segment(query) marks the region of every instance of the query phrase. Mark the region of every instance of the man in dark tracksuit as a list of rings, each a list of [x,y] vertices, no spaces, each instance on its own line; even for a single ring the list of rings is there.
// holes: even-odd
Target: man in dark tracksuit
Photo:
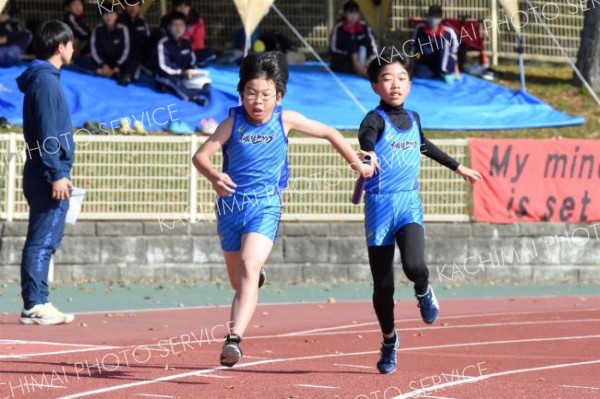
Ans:
[[[74,35],[75,55],[85,55],[89,54],[89,43],[91,35],[91,31],[84,21],[84,5],[83,0],[65,0],[65,6],[67,10],[63,17],[63,21],[70,27]]]
[[[376,56],[377,48],[376,41],[372,32],[367,24],[359,20],[360,16],[360,12],[359,5],[353,0],[349,0],[344,5],[344,17],[336,23],[330,35],[330,43],[331,69],[338,72],[353,73],[367,77],[366,67],[372,59]],[[361,55],[361,47],[365,49]]]
[[[70,112],[68,104],[60,83],[60,68],[70,62],[73,54],[73,34],[67,25],[59,21],[45,22],[36,37],[37,58],[25,72],[17,79],[19,90],[24,93],[23,116],[23,128],[26,145],[26,158],[23,175],[23,191],[30,208],[27,238],[23,250],[21,266],[21,282],[24,305],[20,320],[21,324],[59,324],[71,322],[75,316],[60,312],[48,300],[49,291],[48,276],[50,259],[60,244],[63,236],[66,214],[69,206],[70,174],[74,156],[74,147]]]
[[[149,57],[149,51],[150,37],[151,33],[146,19],[140,13],[140,8],[139,4],[135,4],[126,7],[124,12],[119,17],[118,22],[128,28],[130,39],[130,50],[128,62],[128,68],[134,73],[130,76],[126,76],[125,79],[138,80],[139,74],[140,66],[146,63]]]
[[[186,85],[186,80],[191,80],[197,72],[195,71],[196,59],[189,39],[182,37],[186,30],[185,16],[181,13],[177,12],[173,12],[169,17],[168,22],[168,35],[159,40],[155,56],[156,62],[155,78],[158,83],[164,87],[172,91],[183,100],[195,102],[202,106],[207,105],[208,99],[198,96],[201,94],[208,96],[210,89],[209,85],[200,90],[189,89]]]
[[[97,25],[93,31],[90,43],[91,55],[91,59],[82,57],[76,60],[80,67],[87,70],[92,71],[99,75],[107,77],[114,77],[118,79],[120,84],[128,84],[131,76],[135,75],[135,70],[132,69],[132,65],[128,62],[131,46],[129,31],[127,27],[117,22],[118,15],[115,12],[107,11],[102,14],[103,23]]]
[[[413,54],[421,54],[416,62],[414,69],[414,75],[419,78],[432,79],[441,78],[450,84],[458,78],[457,71],[457,60],[459,44],[458,38],[453,28],[442,24],[442,7],[434,5],[430,7],[426,23],[418,24],[415,28],[412,40],[412,46]]]

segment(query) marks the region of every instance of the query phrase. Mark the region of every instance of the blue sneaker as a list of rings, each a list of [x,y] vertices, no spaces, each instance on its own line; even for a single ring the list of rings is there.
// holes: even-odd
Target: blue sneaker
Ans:
[[[426,293],[422,295],[415,295],[418,301],[418,305],[423,321],[427,324],[433,324],[437,319],[439,315],[439,305],[431,284],[428,284],[428,288]]]
[[[397,365],[397,349],[399,348],[400,340],[399,334],[395,330],[396,339],[395,343],[391,344],[386,344],[382,342],[380,353],[380,359],[377,363],[377,367],[378,371],[382,374],[389,374],[395,372]]]
[[[167,129],[168,132],[172,134],[183,135],[190,135],[194,133],[190,126],[186,123],[182,121],[173,121],[169,126]]]

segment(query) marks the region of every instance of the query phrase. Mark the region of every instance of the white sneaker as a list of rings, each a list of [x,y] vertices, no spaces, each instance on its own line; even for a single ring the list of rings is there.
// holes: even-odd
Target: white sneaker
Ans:
[[[43,304],[39,304],[28,310],[24,309],[21,314],[20,321],[21,324],[32,325],[49,325],[66,324],[72,322],[75,318],[74,314],[60,312],[55,306],[50,303]]]

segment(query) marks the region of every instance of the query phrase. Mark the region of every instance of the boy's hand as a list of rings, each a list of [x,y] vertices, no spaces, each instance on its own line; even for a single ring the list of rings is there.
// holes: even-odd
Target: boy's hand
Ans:
[[[185,79],[192,79],[196,74],[197,73],[196,70],[192,69],[189,69],[184,71],[184,75]]]
[[[462,165],[459,165],[459,166],[455,172],[456,173],[471,183],[476,183],[479,179],[483,179],[482,178],[481,174],[477,171],[469,168]]]
[[[219,173],[215,178],[210,180],[214,190],[216,191],[219,196],[226,197],[231,195],[235,193],[234,188],[238,186],[232,181],[228,174],[224,173]]]
[[[357,150],[357,155],[359,158],[363,163],[365,162],[367,157],[370,157],[370,160],[368,161],[374,168],[378,168],[379,166],[378,160],[375,152],[374,151],[366,152],[368,151],[359,150],[358,152]]]
[[[65,200],[70,198],[69,190],[72,186],[70,180],[66,178],[62,178],[58,180],[53,182],[52,183],[52,199],[57,200]]]
[[[6,36],[0,36],[0,45],[4,45],[8,43],[8,37]]]

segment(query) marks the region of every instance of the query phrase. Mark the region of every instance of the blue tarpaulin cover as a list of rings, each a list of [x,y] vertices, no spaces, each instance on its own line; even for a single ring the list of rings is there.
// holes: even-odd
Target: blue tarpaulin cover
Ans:
[[[210,105],[206,107],[183,101],[173,95],[157,91],[151,79],[145,78],[138,84],[122,87],[112,80],[76,72],[67,69],[63,70],[61,78],[68,99],[71,105],[74,126],[82,126],[85,121],[92,120],[106,123],[108,127],[118,125],[118,120],[125,117],[142,121],[148,131],[164,130],[169,119],[184,121],[193,128],[197,128],[201,119],[213,117],[218,122],[225,118],[230,107],[237,105],[238,66],[218,66],[208,67],[213,82]],[[405,107],[420,113],[423,129],[487,130],[579,125],[585,122],[584,118],[563,113],[525,92],[517,91],[464,74],[462,81],[449,85],[441,81],[415,79]],[[285,108],[300,112],[309,117],[341,129],[357,129],[364,114],[323,67],[312,66],[291,66],[288,87],[283,103]],[[6,116],[12,124],[22,124],[22,107],[23,95],[17,88],[15,79],[25,70],[24,66],[0,69],[0,116]],[[338,74],[340,79],[368,111],[378,105],[378,98],[372,90],[368,80],[347,74]]]

